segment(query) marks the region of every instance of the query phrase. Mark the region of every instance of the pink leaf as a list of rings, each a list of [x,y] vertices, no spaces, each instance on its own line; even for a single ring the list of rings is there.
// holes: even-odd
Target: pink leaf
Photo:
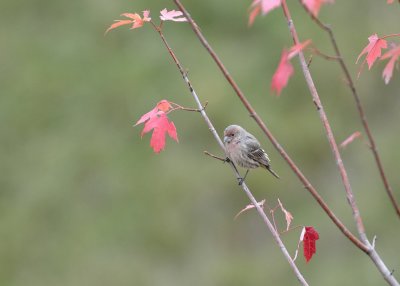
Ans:
[[[291,213],[285,209],[279,199],[278,197],[278,202],[280,207],[282,211],[285,215],[285,219],[287,224],[287,226],[286,230],[288,231],[291,223],[293,219],[293,217]]]
[[[265,15],[274,9],[280,7],[281,3],[281,0],[261,0],[261,6],[263,15]]]
[[[234,219],[238,219],[236,218],[238,217],[243,213],[253,208],[254,208],[256,207],[252,204],[250,204],[248,205],[237,213],[235,217],[234,218]],[[261,208],[263,208],[265,203],[265,199],[257,203]]]
[[[162,114],[166,114],[162,111],[158,111],[154,116],[150,117],[151,118],[147,121],[146,122],[143,129],[141,133],[141,138],[146,133],[157,127],[160,123],[161,118]]]
[[[248,26],[252,26],[255,20],[255,19],[261,11],[261,6],[259,5],[256,6],[255,5],[249,13],[249,15]]]
[[[134,126],[136,126],[142,123],[143,123],[156,115],[158,111],[158,108],[156,107],[149,112],[145,114],[138,120]]]
[[[167,20],[178,22],[185,22],[187,21],[186,17],[182,17],[183,13],[180,11],[170,10],[172,11],[167,11],[167,9],[163,9],[160,13],[161,14],[160,19],[163,21],[169,21]]]
[[[383,73],[382,75],[386,84],[388,84],[393,74],[393,71],[396,63],[400,56],[400,45],[398,46],[396,48],[396,46],[389,51],[384,54],[381,58],[381,60],[383,60],[389,58],[390,58],[383,71]]]
[[[288,52],[285,50],[283,50],[281,58],[279,65],[272,78],[271,87],[271,91],[276,93],[279,96],[282,90],[287,84],[289,79],[293,73],[294,71],[293,67],[290,62],[288,58]]]
[[[168,126],[167,131],[168,131],[168,135],[177,142],[179,142],[177,135],[176,127],[175,126],[173,122],[171,121]]]
[[[133,23],[133,21],[131,20],[115,20],[116,22],[109,27],[106,31],[105,34],[109,32],[109,31],[121,26]]]
[[[342,148],[346,148],[345,147],[356,139],[360,137],[361,136],[361,132],[357,131],[352,134],[340,144],[341,149]]]
[[[156,106],[156,107],[149,112],[143,115],[138,121],[135,126],[142,123],[145,123],[144,127],[141,133],[141,136],[153,130],[152,136],[150,142],[150,146],[153,148],[154,152],[158,153],[164,149],[165,145],[165,134],[167,133],[173,139],[178,142],[178,140],[176,128],[173,122],[168,120],[166,113],[171,107],[171,103],[166,100],[161,100]]]
[[[253,0],[253,1],[250,7],[249,19],[248,23],[250,27],[253,24],[256,17],[261,11],[263,15],[265,15],[274,9],[279,7],[281,4],[281,0]]]
[[[368,39],[369,43],[363,50],[358,57],[356,62],[358,62],[361,56],[365,54],[367,54],[366,59],[370,70],[377,58],[381,57],[381,49],[383,49],[387,48],[387,44],[386,40],[382,39],[381,39],[376,35],[378,34],[373,34],[375,35],[371,35]],[[366,61],[364,60],[363,64]]]
[[[387,0],[387,3],[390,4],[394,3],[394,0]]]
[[[171,108],[171,105],[169,101],[165,100],[161,100],[157,105],[156,107],[160,110],[166,112]]]
[[[147,22],[151,21],[151,18],[149,18],[150,11],[143,11],[143,19],[139,14],[135,13],[124,13],[120,15],[128,18],[131,20],[116,20],[117,22],[113,24],[106,30],[105,34],[111,30],[123,25],[132,24],[133,24],[131,28],[132,29],[133,29],[143,26],[144,23]]]
[[[309,10],[316,18],[318,14],[322,4],[327,3],[332,3],[335,1],[331,0],[302,0],[303,3],[308,10]]]

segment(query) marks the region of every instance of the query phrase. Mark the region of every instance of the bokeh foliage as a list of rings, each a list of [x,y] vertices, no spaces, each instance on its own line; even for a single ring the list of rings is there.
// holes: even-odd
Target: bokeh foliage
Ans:
[[[4,0],[0,2],[1,25],[0,120],[1,124],[0,157],[0,285],[24,286],[65,285],[298,285],[294,276],[257,215],[251,211],[233,222],[233,216],[249,202],[237,185],[228,167],[203,155],[204,150],[222,154],[198,113],[172,112],[171,117],[178,129],[180,144],[169,140],[165,151],[156,156],[149,147],[149,135],[140,140],[140,128],[131,125],[163,98],[191,108],[194,104],[177,70],[156,34],[149,26],[133,31],[123,27],[103,36],[108,25],[122,13],[151,9],[153,19],[162,8],[174,9],[173,1],[53,1],[47,0],[25,1]],[[283,47],[291,47],[291,40],[281,11],[277,10],[248,28],[246,12],[251,1],[217,1],[183,1],[208,39],[268,126],[342,220],[355,230],[351,215],[329,147],[297,62],[295,74],[279,99],[269,93],[269,84]],[[274,167],[282,179],[278,181],[261,170],[250,172],[248,184],[259,199],[267,198],[270,206],[274,205],[278,196],[294,216],[296,225],[312,225],[321,233],[316,256],[306,265],[302,257],[297,261],[310,285],[386,285],[371,261],[348,242],[306,192],[242,106],[187,24],[165,23],[165,35],[184,65],[201,100],[210,102],[207,111],[219,132],[232,123],[241,124],[258,137],[269,153]],[[389,203],[368,148],[364,139],[355,142],[342,152],[370,237],[378,235],[377,248],[390,268],[400,269],[399,223]],[[388,175],[396,195],[400,200],[399,162],[400,76],[397,71],[388,87],[383,84],[381,63],[369,71],[365,70],[357,84]],[[340,47],[353,75],[357,73],[356,58],[372,33],[385,34],[399,32],[399,5],[370,0],[366,1],[339,1],[322,9],[321,19],[332,24]],[[314,57],[310,69],[339,142],[361,127],[350,93],[337,64]],[[327,36],[313,24],[296,1],[288,1],[301,39],[311,38],[322,51],[332,54]],[[299,231],[283,236],[288,248],[294,253]]]

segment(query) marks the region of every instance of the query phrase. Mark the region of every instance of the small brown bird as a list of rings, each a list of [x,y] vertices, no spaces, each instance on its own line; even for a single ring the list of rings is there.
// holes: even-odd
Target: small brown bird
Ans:
[[[239,181],[239,185],[243,182],[247,175],[250,169],[261,167],[266,169],[273,175],[277,178],[280,177],[270,168],[270,160],[267,154],[261,147],[259,142],[255,137],[240,126],[236,125],[229,125],[224,131],[224,143],[226,151],[228,158],[235,164],[247,169],[245,176]]]

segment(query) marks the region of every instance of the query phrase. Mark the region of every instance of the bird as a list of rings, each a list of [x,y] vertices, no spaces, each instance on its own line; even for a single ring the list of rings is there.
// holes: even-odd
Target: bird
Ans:
[[[246,173],[244,177],[239,179],[239,186],[243,183],[250,169],[254,169],[260,167],[264,168],[270,172],[274,176],[279,179],[279,177],[277,173],[271,169],[270,160],[266,152],[262,149],[260,144],[258,140],[254,136],[238,125],[229,125],[224,131],[224,144],[227,157],[226,161],[231,161],[235,164],[247,169]]]

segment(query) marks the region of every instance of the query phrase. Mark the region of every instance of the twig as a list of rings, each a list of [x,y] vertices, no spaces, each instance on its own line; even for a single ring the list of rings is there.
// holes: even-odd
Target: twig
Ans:
[[[381,179],[383,183],[388,196],[396,212],[398,217],[400,218],[400,206],[397,201],[395,197],[392,189],[388,181],[376,146],[375,141],[370,130],[366,115],[359,96],[347,66],[344,61],[336,41],[333,31],[330,26],[323,23],[309,11],[302,1],[299,1],[305,10],[309,15],[314,22],[323,30],[328,33],[330,40],[335,52],[338,61],[345,76],[347,80],[348,85],[352,93],[363,127],[368,138],[370,147],[372,151]],[[387,37],[392,36],[398,36],[398,34],[394,34],[390,35],[385,36]]]
[[[301,51],[298,53],[304,76],[314,102],[319,106],[318,111],[322,122],[326,132],[327,137],[337,164],[345,189],[347,198],[350,206],[353,212],[353,216],[360,238],[368,250],[367,253],[375,264],[387,282],[391,285],[400,285],[394,277],[390,273],[390,272],[373,247],[366,236],[364,224],[353,194],[346,170],[343,163],[342,159],[330,125],[317,91],[305,60],[303,52]],[[281,6],[285,17],[288,23],[289,29],[295,44],[300,43],[295,26],[291,17],[290,12],[286,3],[286,0],[281,0]]]
[[[327,60],[334,61],[338,61],[339,59],[339,57],[337,56],[331,56],[327,55],[322,52],[317,48],[314,46],[313,46],[309,48],[311,51],[313,53]]]
[[[206,102],[202,107],[201,109],[189,108],[183,107],[178,104],[174,103],[175,102],[171,102],[169,103],[176,107],[174,107],[167,112],[168,113],[173,112],[171,111],[179,110],[195,112],[201,112],[201,110],[205,110],[208,104],[208,101],[206,101]]]
[[[234,90],[241,101],[252,117],[277,150],[293,171],[301,182],[306,190],[308,190],[313,197],[325,212],[346,237],[360,249],[366,253],[369,249],[356,237],[352,234],[336,216],[319,194],[310,182],[301,171],[267,127],[263,121],[258,115],[235,81],[205,38],[195,22],[179,0],[174,0],[174,2],[188,20],[193,30],[205,48],[216,63],[227,80]]]
[[[257,201],[247,186],[245,182],[242,182],[241,187],[257,210],[257,211],[262,218],[265,224],[271,233],[275,241],[284,255],[295,274],[297,278],[302,285],[308,285],[308,284],[292,259],[290,255],[282,241],[278,233],[274,228],[269,219],[262,208]],[[205,111],[202,107],[201,103],[197,95],[190,82],[188,77],[178,59],[170,47],[163,34],[161,29],[154,25],[169,53],[177,66],[184,80],[188,86],[189,90],[199,109],[202,116],[214,137],[218,143],[221,149],[225,151],[224,145],[217,132]],[[229,163],[232,168],[237,179],[241,179],[240,175],[232,161],[229,161]]]
[[[207,151],[204,151],[204,155],[205,154],[211,157],[224,162],[224,163],[228,161],[227,160],[225,157],[225,159],[212,154]]]

